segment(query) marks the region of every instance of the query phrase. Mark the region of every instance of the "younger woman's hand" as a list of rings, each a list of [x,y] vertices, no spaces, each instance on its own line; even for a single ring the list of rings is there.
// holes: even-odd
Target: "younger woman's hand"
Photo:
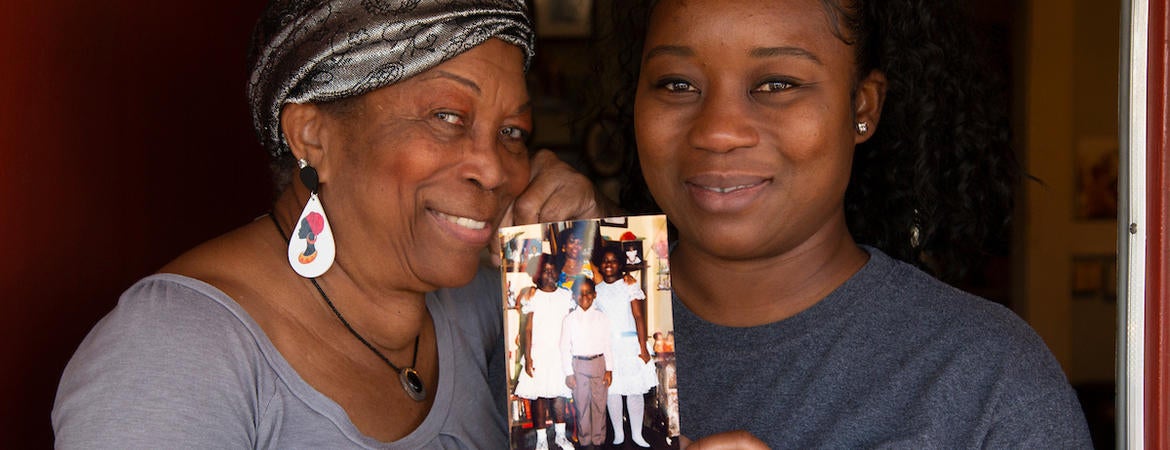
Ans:
[[[742,430],[727,432],[712,435],[692,442],[684,436],[680,438],[680,449],[695,450],[769,450],[769,447],[750,433]]]

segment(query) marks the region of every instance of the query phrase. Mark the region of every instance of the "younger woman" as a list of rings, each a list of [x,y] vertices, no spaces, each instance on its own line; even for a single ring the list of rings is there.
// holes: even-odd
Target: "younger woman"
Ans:
[[[1003,111],[990,107],[984,67],[974,61],[965,29],[956,24],[955,2],[943,0],[661,0],[650,9],[633,107],[638,156],[649,191],[678,231],[671,258],[682,435],[701,439],[701,447],[735,441],[733,446],[764,445],[744,434],[713,436],[742,429],[774,448],[1090,448],[1084,416],[1059,364],[1031,328],[1006,308],[945,285],[919,268],[945,273],[956,271],[1002,230],[1011,209],[1011,191],[1018,174],[1008,147]]]

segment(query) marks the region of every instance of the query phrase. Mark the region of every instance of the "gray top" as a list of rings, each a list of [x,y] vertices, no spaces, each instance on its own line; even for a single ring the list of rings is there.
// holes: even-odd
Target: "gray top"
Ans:
[[[362,434],[339,405],[307,384],[292,368],[249,315],[219,289],[197,280],[172,274],[150,275],[124,292],[117,306],[88,334],[64,371],[52,413],[57,448],[302,448],[457,449],[504,448],[507,444],[504,404],[500,285],[498,274],[483,269],[468,286],[429,293],[425,300],[433,319],[439,355],[440,376],[433,407],[419,428],[395,443],[383,443]],[[387,379],[387,389],[401,389],[396,379]]]
[[[818,304],[786,320],[755,327],[735,328],[719,326],[699,319],[676,299],[674,306],[681,432],[692,440],[723,431],[745,429],[775,448],[1092,448],[1082,410],[1061,368],[1037,334],[1008,309],[945,285],[915,268],[869,247],[870,260],[861,270]]]

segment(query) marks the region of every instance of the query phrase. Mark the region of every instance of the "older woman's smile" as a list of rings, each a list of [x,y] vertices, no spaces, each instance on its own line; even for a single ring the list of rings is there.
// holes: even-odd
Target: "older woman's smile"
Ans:
[[[457,240],[477,249],[486,245],[493,235],[494,227],[489,226],[487,221],[445,213],[430,208],[426,209],[438,224],[438,228],[444,230],[446,234],[452,236]]]
[[[466,217],[461,217],[443,213],[441,212],[431,210],[439,217],[447,221],[468,229],[477,230],[483,229],[487,226],[487,222],[481,221]]]

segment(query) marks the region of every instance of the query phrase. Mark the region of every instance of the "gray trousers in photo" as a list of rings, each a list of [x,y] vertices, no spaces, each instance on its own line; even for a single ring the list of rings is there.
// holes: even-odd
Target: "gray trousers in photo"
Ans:
[[[605,366],[605,360],[602,355],[590,360],[584,360],[574,357],[572,364],[577,387],[573,390],[573,397],[577,412],[577,427],[579,445],[603,445],[606,435],[607,419],[606,415],[607,387],[604,382]]]

